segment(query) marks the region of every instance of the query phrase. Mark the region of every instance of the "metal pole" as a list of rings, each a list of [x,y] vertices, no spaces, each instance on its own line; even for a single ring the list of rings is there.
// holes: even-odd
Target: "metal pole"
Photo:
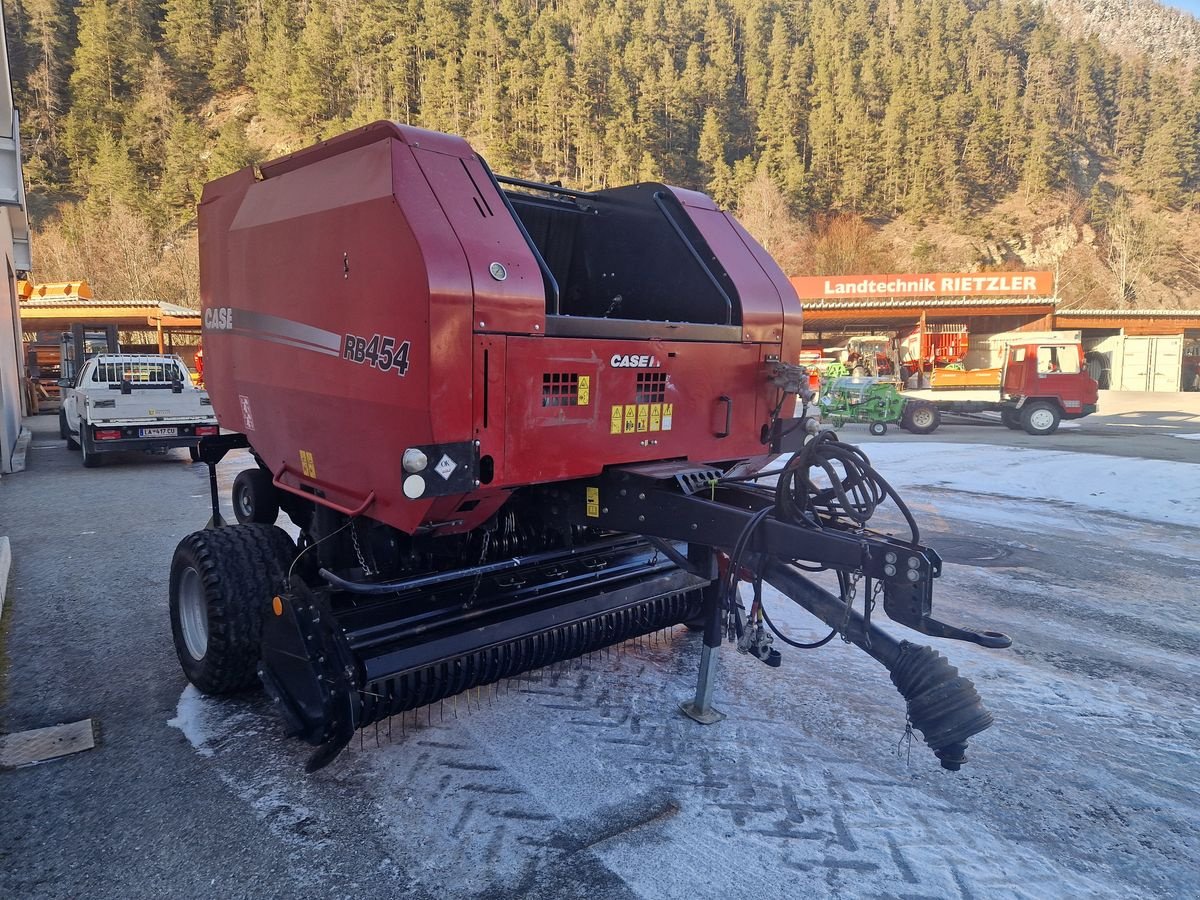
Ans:
[[[684,715],[702,724],[714,724],[724,719],[725,715],[712,707],[716,671],[717,651],[721,642],[721,611],[719,607],[719,587],[715,582],[705,590],[705,629],[701,660],[694,700],[681,702],[680,708]]]

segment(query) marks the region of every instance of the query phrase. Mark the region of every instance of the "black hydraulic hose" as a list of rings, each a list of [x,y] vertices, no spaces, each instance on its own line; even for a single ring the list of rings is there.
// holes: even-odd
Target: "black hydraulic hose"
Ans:
[[[837,629],[833,628],[828,635],[814,642],[807,643],[797,641],[785,635],[774,625],[765,609],[765,604],[760,608],[764,621],[775,636],[788,645],[795,648],[807,650],[817,649],[829,643],[837,633]]]
[[[835,432],[825,431],[817,434],[798,451],[781,472],[776,493],[776,506],[781,519],[796,523],[819,521],[821,517],[831,521],[848,520],[860,526],[865,525],[880,504],[887,498],[892,499],[908,524],[911,534],[911,543],[915,545],[920,541],[919,529],[911,512],[895,490],[871,465],[868,457],[860,448],[838,440]],[[829,487],[819,487],[810,476],[812,468],[822,470],[829,482]]]
[[[606,550],[624,543],[635,543],[637,539],[626,536],[579,547],[558,549],[522,557],[515,557],[467,569],[455,569],[420,577],[384,582],[356,582],[345,579],[324,568],[319,569],[319,574],[333,587],[352,593],[371,595],[385,594],[431,586],[460,578],[489,575],[525,566],[551,562],[572,557],[585,556],[598,551]]]

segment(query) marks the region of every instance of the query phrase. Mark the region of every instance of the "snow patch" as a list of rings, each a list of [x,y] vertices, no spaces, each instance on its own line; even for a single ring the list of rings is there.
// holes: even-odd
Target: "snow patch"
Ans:
[[[221,715],[220,710],[208,709],[215,704],[206,698],[194,685],[188,684],[182,693],[177,704],[176,716],[168,721],[166,725],[179,729],[201,756],[212,757],[214,752],[209,744],[218,733],[211,718],[214,713]]]
[[[1134,518],[1180,525],[1200,526],[1200,470],[1190,463],[988,445],[930,442],[876,443],[866,449],[873,465],[895,486],[918,486],[939,488],[1020,499],[1059,502]]]

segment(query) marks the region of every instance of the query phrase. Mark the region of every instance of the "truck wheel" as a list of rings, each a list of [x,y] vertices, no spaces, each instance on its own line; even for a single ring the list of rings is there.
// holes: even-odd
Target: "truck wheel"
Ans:
[[[1022,430],[1019,411],[1009,408],[1005,408],[1001,410],[1000,416],[1002,423],[1008,428],[1012,430]]]
[[[85,468],[95,468],[100,466],[103,462],[102,455],[91,450],[89,446],[90,442],[86,436],[81,434],[80,441],[82,452],[82,463]]]
[[[1020,415],[1021,426],[1029,435],[1049,435],[1056,431],[1060,423],[1061,415],[1058,409],[1052,403],[1042,401],[1026,404],[1022,409]]]
[[[198,445],[190,445],[188,448],[189,456],[192,463],[200,462],[200,457]]]
[[[296,548],[286,533],[273,526],[253,524],[210,529],[187,535],[177,547],[170,568],[169,601],[172,632],[178,658],[187,679],[205,694],[226,694],[246,689],[256,684],[263,616],[277,590],[281,589]]]
[[[872,422],[869,426],[869,433],[875,436],[881,436],[887,433],[887,424],[880,422]]]
[[[940,411],[931,403],[913,403],[906,406],[903,416],[908,431],[917,434],[928,434],[934,432],[940,425]]]
[[[80,445],[73,435],[67,422],[65,410],[60,409],[59,415],[60,425],[60,435],[65,439],[68,450],[80,450]]]
[[[232,494],[233,505],[236,518],[242,524],[254,523],[273,524],[277,519],[279,512],[279,499],[270,474],[261,468],[245,470],[238,474],[233,485]]]

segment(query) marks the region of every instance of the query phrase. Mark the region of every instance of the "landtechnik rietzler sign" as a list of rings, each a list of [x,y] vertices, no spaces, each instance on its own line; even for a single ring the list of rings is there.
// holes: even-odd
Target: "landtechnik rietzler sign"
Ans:
[[[1054,293],[1054,273],[1046,271],[1023,272],[879,274],[844,276],[798,276],[790,279],[801,299],[902,298],[910,297],[1052,297]]]

